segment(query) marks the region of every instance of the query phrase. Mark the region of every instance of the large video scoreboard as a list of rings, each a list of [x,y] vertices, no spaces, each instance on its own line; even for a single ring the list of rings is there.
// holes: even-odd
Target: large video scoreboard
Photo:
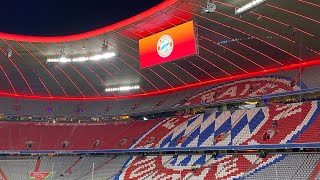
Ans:
[[[166,62],[175,60],[189,56],[197,54],[197,45],[195,35],[194,21],[190,21],[175,27],[166,30],[150,36],[139,40],[140,62],[140,68],[145,68]]]

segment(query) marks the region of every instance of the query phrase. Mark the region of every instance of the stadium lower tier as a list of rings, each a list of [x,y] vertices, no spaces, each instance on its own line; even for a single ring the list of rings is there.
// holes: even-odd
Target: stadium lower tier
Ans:
[[[144,121],[135,121],[127,123],[105,123],[97,124],[75,123],[64,124],[42,123],[24,123],[2,122],[0,124],[1,131],[0,148],[1,151],[8,151],[31,150],[36,152],[38,150],[60,150],[64,151],[73,150],[88,150],[131,149],[146,149],[153,148],[157,149],[170,148],[180,148],[184,149],[202,147],[223,147],[227,149],[231,147],[253,147],[263,145],[269,145],[269,147],[278,145],[307,144],[319,145],[320,136],[320,132],[318,128],[320,125],[320,101],[312,101],[310,102],[297,103],[232,111],[205,113],[204,114],[170,117],[164,120],[160,119]]]
[[[0,160],[0,179],[7,180],[18,180],[33,179],[37,179],[35,174],[39,173],[43,174],[46,178],[38,178],[41,179],[66,180],[73,180],[80,179],[84,180],[91,179],[93,169],[94,173],[94,179],[101,180],[101,178],[106,179],[107,177],[111,177],[118,173],[121,168],[123,164],[128,158],[128,156],[121,156],[117,157],[112,155],[108,156],[100,157],[99,156],[91,157],[69,156],[59,156],[49,157],[45,156],[41,158],[37,159],[31,157],[22,159],[12,159]]]
[[[270,154],[263,158],[258,155],[219,155],[215,157],[208,155],[180,155],[176,157],[168,156],[150,156],[144,157],[130,156],[132,157],[122,155],[118,156],[113,155],[107,156],[57,156],[49,157],[45,156],[38,159],[27,157],[20,159],[6,159],[0,160],[0,178],[4,180],[17,180],[28,179],[36,177],[37,173],[44,175],[46,179],[61,180],[86,180],[88,179],[101,180],[113,179],[118,180],[128,179],[137,180],[162,180],[166,179],[175,180],[227,180],[239,180],[241,179],[256,180],[260,179],[265,180],[291,179],[300,180],[315,180],[320,178],[320,154],[314,153],[306,153],[304,154]]]
[[[213,157],[210,155],[182,155],[177,157],[167,156],[159,156],[139,158],[140,157],[131,157],[126,163],[123,170],[115,176],[116,180],[124,179],[145,180],[158,180],[162,179],[181,180],[179,179],[188,180],[224,180],[228,179],[239,180],[247,179],[254,180],[262,179],[266,180],[291,179],[301,180],[310,179],[310,180],[319,179],[319,167],[320,154],[275,154],[273,155],[267,155],[266,157],[262,158],[257,155],[218,155],[217,157]]]

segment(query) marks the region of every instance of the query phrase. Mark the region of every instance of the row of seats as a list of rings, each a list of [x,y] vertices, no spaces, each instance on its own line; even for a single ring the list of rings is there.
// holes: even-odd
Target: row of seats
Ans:
[[[105,123],[97,124],[75,123],[71,124],[33,123],[20,123],[0,122],[1,131],[0,150],[88,150],[111,149],[144,148],[190,147],[216,146],[272,144],[303,143],[318,142],[320,139],[320,133],[317,127],[320,123],[319,113],[320,109],[319,101],[313,101],[311,102],[295,103],[283,105],[279,105],[242,110],[206,113],[194,115],[178,116],[171,117],[164,120],[159,119],[144,121],[134,121],[126,123]]]
[[[83,157],[77,156],[57,156],[49,157],[45,156],[40,158],[40,168],[37,172],[46,173],[50,173],[48,179],[61,180],[73,180],[80,179],[78,180],[92,179],[92,174],[94,180],[100,180],[112,176],[119,171],[119,170],[128,157],[129,156],[115,156],[111,155],[109,156],[92,156],[94,157],[87,156]],[[30,157],[19,159],[12,159],[0,160],[0,168],[2,173],[0,179],[9,180],[17,180],[30,179],[30,173],[35,171],[37,159]],[[4,178],[2,175],[3,172]]]
[[[114,149],[126,149],[145,132],[161,121],[161,119],[155,119],[157,120],[143,121],[134,121],[126,123],[103,123],[97,124],[75,123],[68,124],[62,123],[63,124],[41,123],[27,123],[5,122],[0,122],[0,129],[1,127],[0,136],[2,137],[0,140],[0,150],[75,150]],[[124,139],[129,139],[124,143],[120,145],[118,144]]]
[[[210,180],[215,179],[277,179],[308,179],[315,168],[315,165],[320,159],[319,155],[315,154],[310,155],[306,154],[295,155],[295,154],[289,155],[269,155],[265,158],[261,158],[256,155],[219,155],[214,158],[209,155],[181,155],[175,158],[165,156],[143,157],[145,158],[138,157],[134,157],[131,161],[129,166],[126,170],[114,179],[133,179],[137,180],[150,179],[156,180],[159,179],[183,179],[185,180],[190,179],[194,180],[199,179],[206,179]],[[170,163],[165,163],[169,159]]]
[[[169,118],[161,122],[139,139],[131,148],[145,148],[190,147],[244,145],[275,144],[298,143],[305,143],[318,142],[320,136],[320,132],[317,128],[320,123],[320,104],[317,100],[312,102],[294,103],[290,104],[256,108],[252,109],[232,111],[218,112],[200,114],[193,116],[175,117]]]
[[[296,91],[304,88],[295,82],[294,78],[278,76],[266,76],[264,77],[256,77],[227,83],[216,86],[205,91],[194,95],[187,100],[182,104],[186,105],[195,104],[211,103],[224,100],[261,96],[272,94],[277,94],[287,92]]]
[[[315,153],[306,153],[302,154],[270,154],[263,158],[253,154],[245,155],[241,154],[229,155],[218,155],[213,157],[212,155],[179,155],[174,157],[165,155],[140,157],[136,156],[130,157],[124,155],[116,156],[112,155],[108,156],[88,156],[84,157],[74,156],[65,156],[43,157],[41,159],[40,168],[37,172],[46,172],[50,173],[49,179],[62,180],[83,180],[87,179],[102,180],[110,179],[157,180],[169,179],[178,180],[210,180],[214,179],[219,180],[238,180],[243,179],[254,180],[259,179],[266,180],[289,179],[303,180],[308,179],[318,179],[319,170],[317,166],[320,160],[320,155]],[[6,180],[29,179],[30,172],[34,172],[37,159],[30,158],[0,160],[1,178]],[[72,166],[71,172],[66,171]],[[313,174],[316,174],[315,178],[311,178]]]
[[[13,180],[28,179],[29,175],[29,173],[34,171],[35,169],[37,159],[20,159],[22,160],[17,159],[15,160],[0,160],[0,167],[3,174],[1,174],[2,178],[2,179]]]
[[[225,146],[234,145],[284,144],[291,143],[319,143],[320,105],[318,101],[312,102],[295,103],[284,105],[280,105],[243,110],[208,113],[178,119],[168,118],[157,125],[138,140],[131,148],[144,148],[144,143],[156,136],[157,141],[153,141],[148,147],[156,147],[160,148],[173,147]],[[278,154],[272,154],[262,158],[257,155],[220,155],[216,158],[209,155],[183,155],[176,157],[165,156],[143,157],[133,157],[126,163],[124,172],[115,178],[117,179],[226,179],[308,179],[313,174],[320,177],[318,165],[320,160],[319,154],[292,154],[288,155]],[[267,139],[263,138],[264,133],[272,132]]]
[[[42,158],[39,172],[51,172],[53,169],[52,179],[91,179],[92,175],[92,168],[94,167],[93,175],[95,180],[107,179],[107,177],[116,177],[116,179],[267,179],[308,179],[311,175],[320,159],[319,154],[291,154],[289,155],[269,155],[265,158],[260,158],[256,155],[223,155],[213,158],[208,155],[181,155],[175,158],[167,156],[142,157],[134,157],[131,163],[119,176],[114,176],[121,170],[121,166],[128,157],[126,156],[120,156],[112,159],[111,157],[87,157],[81,158],[80,162],[74,167],[71,173],[65,173],[68,166],[79,157],[62,157]],[[0,166],[3,172],[8,180],[15,179],[27,179],[29,173],[34,171],[36,159],[23,159],[21,160],[2,160]],[[103,165],[98,169],[99,165]]]
[[[320,155],[318,154],[292,154],[288,155],[283,155],[282,160],[277,161],[269,166],[267,166],[255,171],[252,173],[248,175],[246,179],[250,180],[259,179],[265,180],[280,179],[299,179],[303,180],[308,179],[312,176],[311,175],[320,159]]]
[[[209,155],[181,155],[175,158],[167,156],[132,157],[130,162],[128,162],[127,168],[114,179],[126,179],[143,180],[147,179],[158,180],[163,179],[188,180],[210,180],[214,179],[218,180],[227,179],[240,180],[244,179],[253,180],[261,179],[266,180],[291,179],[302,180],[309,179],[315,171],[319,172],[316,166],[320,160],[320,154],[279,154],[275,155],[268,155],[263,158],[256,155],[218,155],[216,158]]]

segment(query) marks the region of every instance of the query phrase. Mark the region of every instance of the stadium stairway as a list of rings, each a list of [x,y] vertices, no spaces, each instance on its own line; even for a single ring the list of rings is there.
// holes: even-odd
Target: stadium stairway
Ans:
[[[39,158],[36,162],[35,168],[33,172],[38,172],[41,164],[41,159]]]
[[[311,180],[315,180],[320,179],[320,160],[319,158],[315,168],[314,169],[311,174],[309,178],[307,179]]]
[[[69,166],[65,172],[66,173],[67,173],[71,174],[73,167],[74,167],[79,163],[81,159],[79,157],[70,167]]]
[[[6,180],[8,180],[7,176],[5,174],[2,169],[1,167],[0,170],[1,179]]]

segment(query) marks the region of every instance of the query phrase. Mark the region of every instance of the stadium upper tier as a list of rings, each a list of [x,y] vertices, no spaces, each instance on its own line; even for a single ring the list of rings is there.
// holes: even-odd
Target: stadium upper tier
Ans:
[[[191,88],[186,90],[163,95],[148,97],[143,97],[109,101],[56,101],[36,100],[10,98],[6,97],[0,98],[0,114],[4,114],[8,116],[31,116],[50,117],[73,116],[96,117],[106,115],[125,115],[139,113],[146,113],[155,112],[163,110],[171,110],[173,107],[180,108],[178,107],[206,104],[215,104],[236,101],[245,101],[250,98],[254,99],[261,98],[267,99],[273,96],[281,96],[293,94],[298,94],[301,92],[310,92],[319,91],[320,83],[319,75],[320,65],[306,68],[286,71],[277,70],[279,72],[263,76],[259,76],[232,81],[213,84],[204,86],[197,88]],[[2,87],[4,89],[5,83]]]
[[[162,120],[162,119],[143,121],[135,121],[128,123],[115,122],[95,124],[79,123],[30,123],[0,122],[1,130],[0,134],[2,138],[0,148],[1,152],[32,150],[28,152],[37,152],[37,150],[47,150],[67,152],[77,150],[84,150],[102,152],[110,150],[124,149],[153,151],[156,150],[190,150],[188,149],[196,150],[200,148],[219,149],[285,148],[294,147],[294,143],[302,147],[309,147],[318,146],[320,136],[317,129],[319,125],[320,121],[319,115],[320,111],[320,106],[318,101],[309,101],[311,102],[297,103],[232,111],[207,113],[195,115],[175,116]]]
[[[18,98],[27,98],[51,100],[94,100],[152,96],[205,85],[278,72],[280,67],[283,71],[303,67],[316,65],[320,63],[319,27],[320,20],[319,2],[314,0],[291,0],[289,4],[284,1],[267,1],[254,10],[241,15],[235,15],[235,9],[246,4],[246,0],[236,1],[226,0],[214,1],[217,7],[213,13],[201,13],[206,5],[205,1],[191,0],[182,1],[178,0],[167,0],[154,8],[121,22],[92,31],[80,34],[56,37],[35,37],[0,33],[0,95]],[[141,69],[140,64],[140,57],[139,40],[191,20],[195,22],[195,35],[197,43],[198,54],[193,56]],[[94,56],[103,50],[115,53],[114,57],[100,61],[60,63],[53,62],[47,63],[48,59],[65,56],[70,57]],[[139,89],[126,92],[106,92],[105,88],[117,88],[123,86],[139,86]]]

